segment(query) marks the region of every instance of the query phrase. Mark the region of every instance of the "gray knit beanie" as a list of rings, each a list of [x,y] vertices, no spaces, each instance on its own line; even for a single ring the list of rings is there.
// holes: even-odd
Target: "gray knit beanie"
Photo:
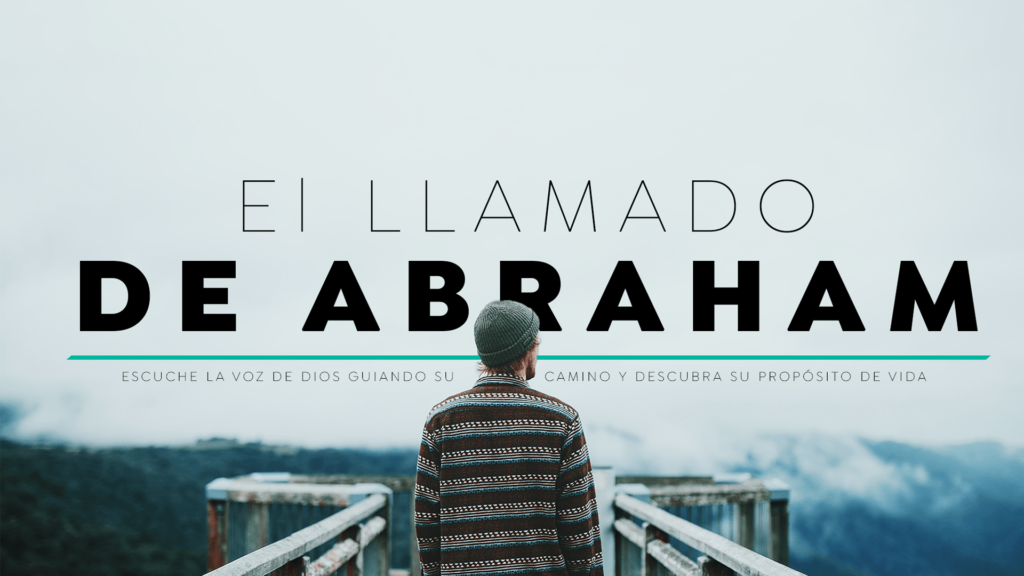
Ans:
[[[532,309],[518,302],[507,300],[489,302],[483,309],[474,323],[474,335],[478,353],[484,365],[490,367],[502,367],[519,358],[532,348],[539,330],[539,319]]]

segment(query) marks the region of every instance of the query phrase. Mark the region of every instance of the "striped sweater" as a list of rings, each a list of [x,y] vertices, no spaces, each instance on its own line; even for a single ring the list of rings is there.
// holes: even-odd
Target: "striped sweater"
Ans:
[[[600,534],[591,466],[579,416],[571,406],[531,388],[519,377],[483,376],[471,390],[450,397],[433,408],[427,418],[419,454],[415,495],[416,530],[423,576],[455,575],[502,576],[529,574],[568,576],[603,576]]]

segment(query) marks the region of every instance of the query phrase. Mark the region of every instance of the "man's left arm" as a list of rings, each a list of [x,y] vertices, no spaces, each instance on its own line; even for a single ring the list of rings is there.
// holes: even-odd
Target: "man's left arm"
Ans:
[[[587,447],[579,416],[569,426],[566,439],[561,451],[561,462],[557,485],[556,520],[560,547],[569,573],[575,576],[603,576],[600,531],[595,490]]]

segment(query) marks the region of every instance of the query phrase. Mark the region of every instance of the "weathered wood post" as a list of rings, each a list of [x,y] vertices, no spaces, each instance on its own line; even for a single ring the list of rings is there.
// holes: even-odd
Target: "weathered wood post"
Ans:
[[[378,576],[389,576],[390,572],[390,562],[391,534],[392,528],[391,524],[393,516],[391,512],[392,510],[393,498],[389,496],[388,501],[388,505],[378,513],[383,518],[387,521],[387,526],[383,533],[378,536],[377,559]]]
[[[605,560],[606,564],[614,567],[614,576],[624,576],[629,573],[626,571],[625,562],[626,556],[624,552],[625,548],[629,544],[625,537],[616,530],[613,537],[612,546],[610,551],[613,555],[610,561],[606,555]],[[613,522],[619,519],[629,519],[629,515],[616,508]]]
[[[659,569],[660,563],[649,551],[648,546],[655,541],[666,542],[670,541],[668,535],[650,523],[644,523],[644,537],[643,562],[641,576],[657,576]]]
[[[789,550],[788,546],[789,526],[789,510],[788,506],[790,493],[790,486],[778,479],[766,479],[763,483],[770,493],[770,521],[769,558],[783,565],[789,566]]]
[[[652,541],[657,539],[657,531],[656,527],[645,521],[642,526],[644,533],[644,545],[641,551],[641,567],[640,576],[657,576],[658,562],[650,555],[648,546]]]
[[[207,500],[208,520],[208,557],[207,570],[211,571],[226,564],[227,532],[226,512],[228,508],[225,501]]]
[[[356,525],[349,528],[339,534],[337,541],[340,544],[350,539],[358,545],[360,540],[359,537],[360,526]],[[347,576],[359,576],[359,569],[356,558],[351,558],[345,565],[342,570],[338,570],[336,574]]]
[[[207,484],[206,489],[208,516],[208,559],[207,566],[209,572],[224,565],[229,561],[228,538],[228,515],[227,488],[231,483],[231,479],[219,478]]]
[[[745,501],[737,504],[737,543],[751,550],[754,548],[755,536],[755,523],[754,518],[755,508],[754,501]]]
[[[645,549],[639,550],[639,555],[635,553],[637,549],[635,545],[616,531],[615,539],[616,545],[616,576],[630,576],[642,573],[647,557]],[[615,486],[615,494],[625,494],[647,503],[651,502],[650,490],[645,484],[633,483],[631,484],[619,484]],[[617,516],[632,520],[632,516],[617,509],[616,510]],[[639,564],[630,561],[638,556],[640,560]]]
[[[376,574],[369,574],[365,576],[388,576],[390,569],[390,537],[392,528],[393,492],[391,488],[379,483],[357,483],[349,490],[349,507],[374,494],[384,494],[387,498],[387,505],[376,514],[387,522],[383,532],[377,536],[370,551],[374,556],[369,564],[374,567]],[[352,563],[356,565],[356,575],[349,571],[349,576],[360,576],[364,573],[367,558],[363,548],[368,542],[363,542],[360,533],[360,552]],[[376,550],[372,550],[375,545]]]
[[[269,519],[269,504],[261,502],[247,502],[246,507],[245,548],[242,552],[243,555],[253,552],[267,545],[268,541]]]
[[[362,544],[363,540],[362,535],[363,530],[361,525],[356,527],[356,532],[354,540],[358,546],[356,556],[349,561],[348,566],[348,576],[363,576],[364,572],[364,553]]]

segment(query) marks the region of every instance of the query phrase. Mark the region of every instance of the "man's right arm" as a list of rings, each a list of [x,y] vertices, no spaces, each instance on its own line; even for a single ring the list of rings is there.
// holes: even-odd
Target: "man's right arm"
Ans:
[[[440,570],[440,463],[440,454],[434,435],[425,426],[418,458],[415,493],[415,523],[421,568],[423,576],[440,576]]]

